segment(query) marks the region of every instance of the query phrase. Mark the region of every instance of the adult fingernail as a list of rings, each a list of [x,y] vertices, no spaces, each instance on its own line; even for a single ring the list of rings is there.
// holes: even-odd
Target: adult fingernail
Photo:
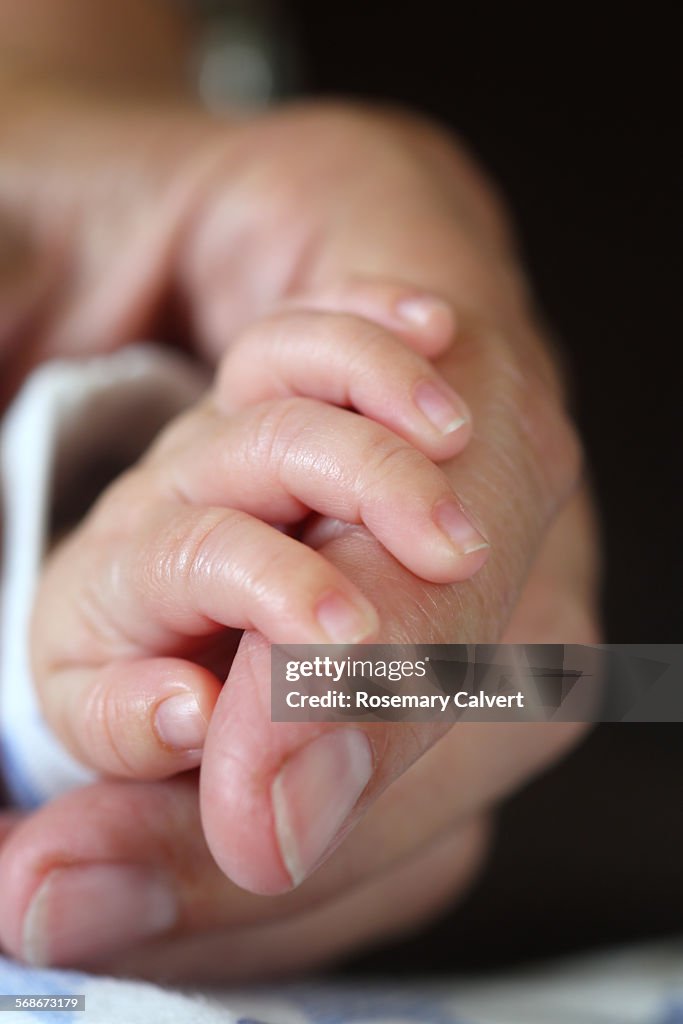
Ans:
[[[479,532],[457,503],[447,500],[442,502],[435,508],[434,517],[437,524],[448,537],[461,554],[470,554],[490,548],[489,544],[485,537]]]
[[[276,832],[282,858],[294,885],[298,885],[308,876],[330,847],[372,776],[373,758],[369,740],[361,730],[345,728],[320,735],[291,756],[285,763],[273,783],[272,798]]]
[[[162,701],[158,706],[155,713],[154,726],[158,736],[165,745],[179,751],[191,751],[201,749],[204,744],[208,724],[193,693],[178,693]]]
[[[411,296],[400,300],[395,307],[397,315],[411,327],[432,333],[445,334],[452,334],[455,328],[455,320],[453,312],[449,304],[442,300],[431,296]]]
[[[94,864],[54,868],[48,875],[33,897],[24,919],[23,938],[23,956],[28,963],[37,966],[65,966],[91,962],[127,949],[131,945],[161,935],[174,925],[178,913],[176,901],[170,888],[157,872],[141,866],[121,864]]]
[[[443,434],[451,433],[459,429],[467,422],[468,418],[464,404],[450,389],[443,388],[430,381],[423,381],[415,387],[414,396],[416,405],[432,425]]]
[[[316,611],[318,621],[331,643],[357,643],[371,636],[378,628],[377,616],[372,606],[368,604],[362,608],[354,604],[341,594],[333,593],[326,596],[318,605]]]

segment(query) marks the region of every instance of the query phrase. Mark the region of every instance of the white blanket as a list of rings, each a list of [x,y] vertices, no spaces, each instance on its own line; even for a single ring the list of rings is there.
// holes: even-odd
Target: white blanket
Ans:
[[[29,622],[36,584],[55,515],[79,511],[79,499],[86,500],[105,466],[124,468],[132,463],[164,424],[195,400],[208,384],[205,376],[193,364],[169,350],[143,345],[130,347],[108,356],[75,361],[58,360],[41,366],[29,378],[6,415],[2,425],[1,454],[3,549],[2,605],[0,611],[0,769],[15,805],[31,808],[92,777],[46,730],[33,692],[29,656]]]
[[[668,944],[593,956],[505,976],[495,976],[474,982],[458,977],[442,982],[388,980],[374,984],[319,981],[250,991],[212,989],[201,992],[177,991],[143,983],[95,977],[74,972],[29,970],[0,957],[0,992],[52,995],[85,995],[85,1012],[24,1011],[3,1013],[2,1024],[155,1024],[683,1024],[683,944]]]

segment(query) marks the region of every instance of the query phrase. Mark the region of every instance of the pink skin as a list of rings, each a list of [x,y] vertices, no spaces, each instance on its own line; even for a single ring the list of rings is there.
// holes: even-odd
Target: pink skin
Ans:
[[[374,323],[356,316],[299,311],[270,316],[245,331],[222,360],[215,401],[228,414],[270,399],[303,395],[355,410],[384,425],[437,461],[452,457],[465,447],[471,432],[470,414],[464,402],[418,353],[423,346],[396,345],[396,336]]]
[[[35,963],[98,965],[102,969],[162,978],[172,971],[177,978],[217,980],[261,976],[289,968],[311,966],[379,935],[389,935],[415,923],[465,888],[485,850],[478,813],[557,757],[577,738],[576,726],[466,725],[452,730],[383,791],[380,779],[362,801],[365,814],[325,863],[300,886],[272,901],[252,895],[226,879],[207,847],[200,818],[195,779],[192,774],[153,784],[100,782],[61,797],[20,821],[18,815],[0,816],[0,830],[9,836],[0,850],[0,889],[3,893],[0,942],[6,951]],[[590,642],[597,639],[589,606],[593,572],[591,545],[577,545],[578,527],[591,519],[584,495],[569,504],[550,532],[503,639],[512,642]],[[213,843],[237,844],[231,865],[245,882],[254,847],[258,860],[249,877],[263,888],[264,870],[272,862],[269,888],[292,885],[278,854],[268,796],[279,767],[259,747],[253,773],[234,758],[223,784],[229,792],[217,805],[218,818],[226,808],[232,818],[212,823]],[[290,726],[268,726],[251,710],[243,664],[231,677],[236,693],[221,709],[222,721],[213,738],[239,742],[237,756],[246,749],[249,730],[256,745],[270,728],[283,749],[307,739]],[[390,635],[400,635],[403,603],[419,603],[423,584],[406,576],[396,601],[381,587],[381,564],[357,535],[345,534],[327,549],[332,560],[348,567],[359,554],[372,565],[374,583],[368,588],[384,615]],[[86,905],[79,897],[92,890],[94,866],[137,867],[131,875],[99,876],[99,883],[112,884],[122,907],[141,899],[140,871],[148,871],[152,898],[146,936],[140,933],[138,912],[118,916],[115,929],[103,926],[97,899]],[[414,757],[416,735],[404,734],[403,763]],[[239,802],[240,771],[249,773],[250,787]],[[76,898],[82,910],[76,919],[63,909]],[[447,857],[436,854],[440,844],[450,835]],[[423,888],[429,878],[434,883],[433,902]],[[259,834],[265,841],[265,858],[254,844]],[[244,715],[229,731],[231,713]],[[158,888],[160,879],[168,887],[165,898]],[[80,889],[78,866],[86,869]],[[350,900],[348,916],[340,907]]]
[[[467,401],[477,428],[463,453],[440,467],[491,538],[494,558],[466,584],[430,584],[405,568],[363,527],[318,520],[302,536],[368,597],[382,620],[382,639],[401,641],[584,641],[595,639],[595,563],[589,519],[566,518],[579,471],[575,439],[562,405],[562,389],[513,250],[506,219],[478,169],[441,130],[406,116],[329,105],[292,108],[234,127],[172,108],[105,112],[97,102],[75,107],[51,98],[49,104],[6,105],[9,182],[2,193],[21,214],[38,254],[54,242],[62,255],[56,299],[30,321],[31,331],[10,331],[0,389],[5,398],[30,366],[54,354],[104,351],[157,332],[160,318],[179,307],[186,310],[193,349],[217,364],[246,325],[304,295],[321,313],[343,308],[335,294],[364,277],[371,282],[347,313],[376,322],[406,340],[405,304],[388,301],[380,318],[366,313],[373,279],[413,282],[409,291],[441,296],[458,310],[457,359],[446,350],[443,309],[417,315],[431,337],[421,354],[439,360],[439,372]],[[201,819],[192,774],[156,783],[100,782],[40,810],[12,832],[0,857],[0,938],[6,949],[35,962],[78,963],[109,952],[108,970],[223,978],[228,966],[243,974],[276,969],[292,950],[291,966],[315,963],[338,937],[338,950],[411,923],[395,916],[404,906],[429,910],[438,891],[419,887],[453,872],[453,893],[470,877],[455,847],[439,859],[433,843],[465,828],[496,800],[564,751],[577,734],[545,727],[484,733],[456,728],[425,750],[435,736],[406,730],[373,753],[373,776],[336,835],[331,817],[316,843],[334,850],[297,889],[271,900],[252,896],[228,881],[209,853],[203,829],[223,867],[254,890],[280,892],[315,862],[315,833],[306,824],[306,802],[316,790],[295,792],[296,758],[313,734],[282,733],[278,765],[259,747],[269,728],[248,715],[255,745],[239,748],[250,764],[214,760],[215,771],[203,770]],[[169,886],[179,916],[169,928],[161,898],[148,918],[159,931],[140,946],[139,914],[116,916],[116,930],[103,927],[90,869],[104,864],[149,868]],[[247,701],[250,664],[259,671],[261,638],[249,632],[211,721],[208,745],[219,747],[240,724],[226,721]],[[68,935],[65,894],[73,905],[80,867],[87,868],[76,937]],[[360,754],[347,793],[352,801],[368,761]],[[133,180],[140,185],[107,202],[112,182]],[[337,745],[319,779],[343,763],[343,744]],[[127,898],[140,905],[140,875],[134,871]],[[295,840],[285,858],[279,842],[288,826]],[[70,867],[61,891],[50,870]],[[275,798],[299,804],[275,815]],[[481,842],[468,854],[470,866],[481,857]],[[123,901],[127,888],[119,871],[116,890]],[[60,147],[45,145],[59,133]]]
[[[489,832],[481,819],[468,817],[416,850],[394,848],[380,841],[380,832],[367,832],[349,845],[349,861],[333,863],[308,887],[271,902],[245,892],[225,879],[203,842],[195,786],[190,776],[151,785],[101,782],[58,798],[16,827],[0,853],[0,876],[10,895],[0,926],[5,949],[17,949],[32,963],[68,964],[76,962],[126,974],[140,974],[139,943],[148,942],[143,973],[177,978],[237,980],[311,964],[311,947],[316,950],[312,961],[324,962],[352,945],[360,945],[420,921],[465,888],[478,866]],[[195,939],[204,929],[213,931],[213,956],[209,962]],[[110,951],[121,944],[123,957],[113,964]],[[130,829],[130,821],[145,822],[145,829]],[[93,909],[100,926],[92,930]]]
[[[202,822],[211,853],[227,877],[257,893],[280,893],[302,882],[331,852],[376,799],[444,734],[440,726],[425,726],[419,730],[373,729],[367,732],[354,730],[345,738],[337,735],[339,729],[270,723],[268,712],[269,646],[262,633],[246,633],[213,713],[204,748],[201,782]],[[437,601],[460,601],[457,589],[439,588],[409,572],[365,530],[347,530],[321,548],[327,559],[371,596],[380,582],[394,578],[402,583],[376,594],[375,602],[382,615],[384,637],[406,640],[405,625],[392,634],[392,604],[405,588],[419,586],[412,603],[416,635],[432,638],[430,610]],[[139,525],[139,502],[130,502],[128,488],[136,485],[136,474],[152,469],[153,493],[164,498],[159,519],[154,512],[150,533],[156,544],[162,520],[169,519],[171,493],[177,493],[183,470],[202,488],[199,499],[211,503],[225,499],[223,474],[209,474],[210,458],[203,472],[200,459],[207,449],[203,439],[196,452],[194,430],[204,439],[204,407],[173,427],[139,470],[121,483],[113,504],[113,522],[120,533],[125,510],[133,508],[132,523]],[[183,604],[157,607],[156,618],[147,618],[157,605],[158,583],[152,579],[150,605],[138,603],[149,575],[135,548],[130,558],[131,575],[118,573],[115,578],[134,581],[119,603],[107,589],[96,605],[125,616],[120,628],[127,644],[125,656],[139,656],[140,639],[130,630],[153,627],[155,640],[168,643],[175,630],[197,636],[214,617],[221,600],[208,607]],[[514,488],[529,487],[512,476],[503,449],[483,438],[484,451],[472,462],[466,452],[448,464],[448,479],[471,494],[484,486],[511,495]],[[487,569],[479,599],[496,607],[498,593],[505,590],[516,550],[525,548],[525,533],[534,528],[534,522],[521,517],[497,527],[507,532],[508,560],[497,558]],[[457,348],[446,356],[450,379],[468,378],[467,366]],[[73,656],[87,648],[89,636],[60,624],[59,634],[75,641]],[[291,493],[276,491],[280,473],[271,485],[278,517],[288,513]],[[489,379],[478,374],[468,381],[472,395],[490,389]],[[350,416],[345,412],[322,405],[315,417]],[[309,408],[310,399],[284,399],[287,409]],[[83,575],[93,574],[94,553],[86,549]],[[62,705],[69,688],[60,685],[48,688]],[[381,432],[387,429],[356,416],[363,428]],[[101,537],[97,517],[108,513],[105,502],[95,514],[95,537]],[[213,427],[221,436],[222,420],[210,411]],[[167,492],[166,473],[173,467],[173,491]],[[479,467],[483,459],[489,463],[484,485]],[[492,636],[503,626],[490,614]],[[96,734],[90,756],[98,756],[100,736]],[[203,571],[201,593],[212,592]],[[177,522],[170,521],[170,536],[178,538]],[[69,608],[62,586],[58,587],[63,607]],[[126,749],[121,762],[131,763],[131,752]],[[430,481],[437,470],[426,461]],[[190,439],[188,458],[184,457],[187,433]],[[448,632],[438,631],[435,638],[448,639]],[[258,480],[253,484],[257,501],[260,495]],[[271,454],[278,448],[270,442],[266,447]],[[99,541],[95,548],[111,553]],[[60,649],[57,661],[68,660]],[[182,516],[193,510],[181,505]],[[563,486],[572,486],[569,474]],[[76,706],[88,706],[77,697]]]
[[[0,886],[6,897],[0,922],[0,941],[5,949],[34,963],[94,965],[107,971],[195,979],[240,979],[314,965],[379,936],[389,935],[415,924],[465,889],[485,849],[480,811],[557,757],[577,738],[576,725],[505,726],[467,725],[451,731],[378,795],[355,828],[322,866],[297,888],[271,901],[249,893],[227,880],[208,850],[203,834],[194,777],[188,774],[157,784],[100,782],[55,800],[19,823],[17,815],[3,823],[9,837],[0,851]],[[523,642],[596,639],[585,605],[585,590],[591,586],[590,552],[569,542],[587,511],[584,498],[573,500],[552,530],[504,639]],[[259,785],[256,778],[242,805],[242,816],[258,815],[252,824],[271,841],[271,818],[264,798],[278,767]],[[94,882],[106,901],[113,890],[122,909],[136,903],[136,912],[120,914],[103,928],[99,899],[92,900]],[[246,863],[245,833],[236,817],[229,824],[230,843],[236,840]],[[252,714],[235,726],[231,741],[255,726],[260,737],[264,727]],[[339,537],[335,559],[346,549],[347,565],[360,538]],[[139,908],[142,897],[150,901],[145,933],[141,933]],[[231,766],[228,803],[237,805],[235,766]],[[239,692],[229,707],[235,713],[252,705]],[[398,611],[375,587],[389,621]],[[409,591],[411,601],[419,593],[417,580]],[[79,914],[64,909],[76,900]],[[149,890],[139,884],[146,871]]]
[[[246,633],[233,663],[228,681],[219,698],[208,730],[201,775],[201,810],[206,839],[216,861],[230,879],[249,890],[263,894],[281,894],[311,876],[362,821],[389,786],[415,769],[427,752],[444,749],[459,763],[462,731],[428,724],[417,729],[376,726],[364,727],[312,726],[301,723],[273,723],[265,712],[270,681],[268,647],[261,635]],[[482,609],[492,639],[501,635],[508,621],[498,595],[508,592],[517,554],[526,548],[534,520],[516,514],[498,522],[490,532],[495,556],[463,587],[436,587],[421,580],[412,588],[392,556],[364,531],[345,528],[320,542],[328,558],[341,567],[371,596],[382,586],[383,638],[397,641],[470,639],[465,601],[472,601],[477,611],[475,639],[482,642]],[[508,508],[528,508],[528,493],[541,484],[533,470],[524,482],[513,472],[504,452],[513,431],[505,404],[501,402],[461,456],[444,467],[453,486],[478,508],[493,511],[503,496]],[[439,363],[449,380],[462,380],[477,409],[496,388],[487,374],[467,363],[467,335]],[[580,572],[581,561],[570,543],[564,546],[561,533],[553,539],[552,564],[557,578]],[[435,774],[432,780],[448,803],[453,768]],[[397,626],[390,609],[407,605],[406,593],[412,597],[411,614]],[[572,473],[555,478],[556,495],[571,493]],[[482,747],[500,768],[502,750],[490,742]],[[543,444],[564,445],[567,439],[546,429]],[[451,604],[450,625],[433,610]],[[586,514],[572,513],[569,523],[585,523]],[[536,611],[547,601],[551,610],[558,598],[544,596]],[[570,726],[565,736],[576,736],[580,730]],[[559,635],[570,635],[560,619]],[[536,513],[543,508],[540,489]],[[587,633],[585,619],[578,627]]]
[[[416,575],[434,582],[452,582],[469,578],[484,554],[487,542],[468,518],[443,472],[414,447],[371,420],[303,397],[264,403],[226,419],[205,403],[162,436],[160,447],[123,480],[118,492],[112,487],[112,505],[138,505],[142,489],[150,503],[181,501],[208,508],[232,509],[273,523],[291,525],[302,521],[311,510],[349,523],[364,524],[393,555]],[[103,514],[94,519],[99,528]]]
[[[103,773],[156,779],[197,765],[220,685],[206,658],[223,677],[229,663],[227,629],[255,629],[272,642],[360,642],[377,636],[380,625],[376,610],[359,589],[321,554],[268,523],[295,525],[313,510],[367,526],[396,558],[419,576],[444,583],[465,579],[482,566],[488,554],[487,544],[466,519],[445,476],[426,457],[457,455],[469,436],[468,411],[423,357],[377,324],[355,316],[290,309],[251,327],[224,359],[213,395],[170,425],[138,466],[110,487],[86,522],[52,554],[39,592],[33,628],[36,679],[47,718],[77,757]],[[378,284],[345,288],[338,298],[353,305],[357,289],[368,313],[370,300],[391,299],[390,312],[404,300],[428,315],[411,329],[414,349],[435,347],[431,310],[436,306],[438,330],[445,328],[446,304],[399,288]],[[427,386],[450,408],[443,433],[414,405],[414,395]],[[322,402],[358,409],[362,417]]]

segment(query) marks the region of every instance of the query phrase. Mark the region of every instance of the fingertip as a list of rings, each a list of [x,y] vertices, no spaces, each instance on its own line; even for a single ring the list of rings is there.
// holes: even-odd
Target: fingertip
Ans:
[[[382,541],[393,556],[418,577],[430,583],[446,585],[466,582],[482,569],[490,555],[490,544],[464,512],[455,495],[440,497],[431,508],[419,500],[414,501],[411,508],[404,510],[406,518],[412,524],[408,534],[395,522],[379,521],[377,508],[366,512],[368,528]]]
[[[49,718],[73,754],[81,761],[105,775],[143,780],[160,780],[196,767],[200,762],[209,721],[220,691],[220,682],[210,671],[194,663],[172,658],[152,658],[121,662],[111,662],[97,669],[64,669],[50,681],[46,706]]]
[[[448,541],[451,556],[449,560],[444,560],[444,571],[448,573],[447,578],[432,580],[436,582],[463,582],[471,578],[484,566],[490,555],[490,543],[474,524],[456,499],[449,498],[438,502],[433,511],[434,521],[444,538]]]
[[[151,659],[143,669],[145,677],[136,698],[135,684],[130,695],[132,716],[140,705],[140,692],[151,698],[131,756],[134,777],[151,780],[162,779],[199,766],[211,716],[220,692],[220,682],[210,671],[196,664],[176,659]]]
[[[173,880],[178,865],[190,850],[195,864],[202,855],[194,837],[201,835],[193,784],[178,782],[152,785],[102,781],[66,793],[31,813],[13,834],[0,852],[0,890],[3,894],[0,934],[1,947],[20,959],[40,966],[80,966],[141,941],[154,939],[173,925],[180,903],[180,887],[177,902]]]
[[[164,698],[157,706],[153,718],[153,728],[162,745],[172,752],[183,754],[188,757],[195,753],[200,756],[208,726],[208,718],[203,711],[195,693],[191,691],[181,691]]]
[[[396,301],[395,312],[402,325],[422,342],[421,351],[433,358],[443,353],[452,341],[457,329],[457,321],[452,306],[441,298],[427,294],[409,294]]]
[[[293,883],[278,845],[271,799],[271,783],[291,746],[292,735],[306,728],[299,723],[272,723],[270,719],[270,646],[261,634],[250,632],[245,634],[210,725],[200,775],[200,800],[202,825],[207,844],[217,865],[234,884],[247,891],[262,895],[278,895],[291,890]]]
[[[362,730],[348,727],[324,732],[291,754],[278,771],[271,788],[274,824],[280,854],[294,886],[300,885],[333,849],[335,841],[372,777],[374,760],[370,742]]]
[[[360,592],[356,592],[351,600],[346,594],[333,591],[325,594],[317,604],[315,610],[317,620],[324,633],[323,641],[335,644],[356,644],[368,642],[377,635],[379,628],[379,617],[375,608]]]
[[[455,391],[444,383],[435,379],[424,379],[418,382],[413,392],[413,401],[421,420],[420,448],[428,455],[439,462],[459,454],[466,446],[472,434],[472,418],[467,404]]]

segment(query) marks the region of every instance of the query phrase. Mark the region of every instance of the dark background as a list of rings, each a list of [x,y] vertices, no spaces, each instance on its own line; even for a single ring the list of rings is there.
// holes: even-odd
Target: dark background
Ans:
[[[502,186],[516,217],[529,268],[544,310],[572,358],[578,413],[602,514],[606,572],[604,607],[607,638],[614,642],[675,642],[681,640],[681,435],[680,306],[678,77],[672,6],[645,5],[629,16],[622,4],[614,18],[562,4],[550,5],[545,16],[515,7],[514,19],[490,5],[478,19],[468,6],[456,3],[339,3],[299,0],[284,5],[304,57],[308,93],[354,95],[402,102],[442,119],[462,134]],[[541,955],[681,930],[683,923],[683,726],[601,726],[572,757],[510,801],[502,811],[497,842],[484,876],[464,905],[424,935],[351,964],[353,970],[451,970],[455,967],[485,967]]]

